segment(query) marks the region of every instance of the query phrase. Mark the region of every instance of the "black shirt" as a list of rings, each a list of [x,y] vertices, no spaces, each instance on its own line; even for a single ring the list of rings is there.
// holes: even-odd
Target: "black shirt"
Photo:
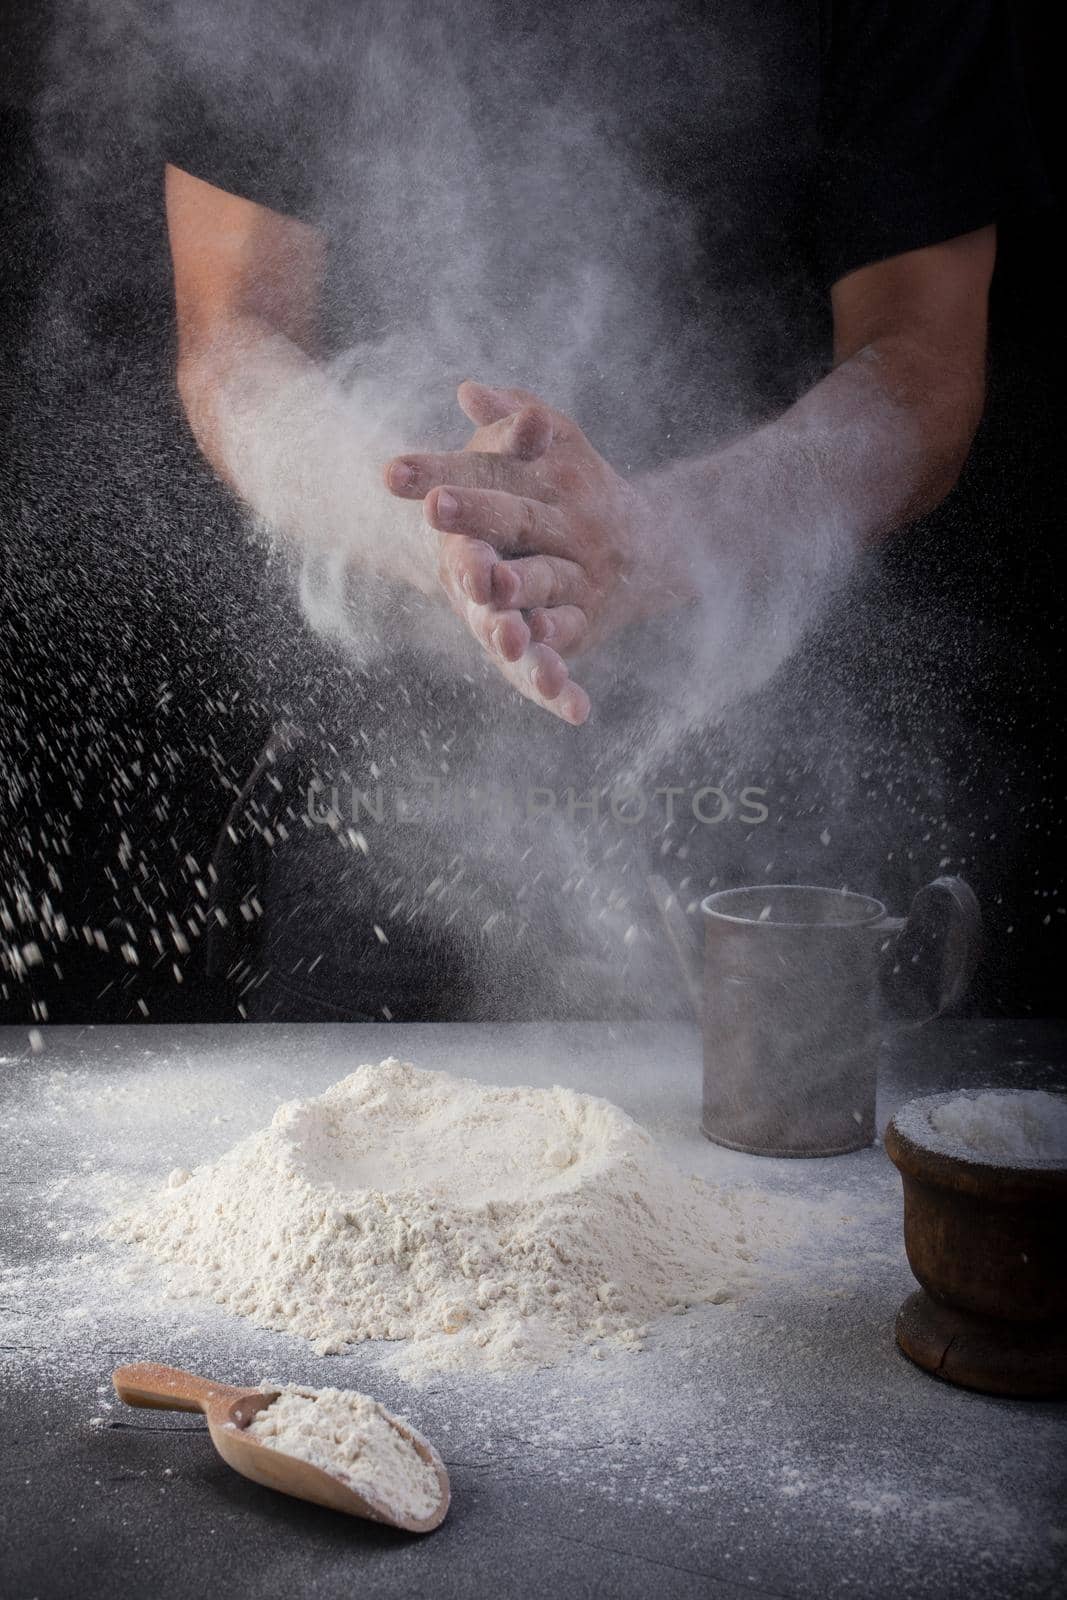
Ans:
[[[222,187],[324,227],[334,248],[326,314],[337,349],[413,330],[441,368],[523,378],[561,404],[572,403],[604,449],[640,460],[716,434],[793,397],[826,362],[826,286],[860,265],[974,230],[1029,204],[1040,191],[1007,9],[999,0],[783,0],[519,7],[497,0],[438,0],[433,4],[271,1],[179,38],[161,114],[167,159]],[[648,425],[647,393],[672,392],[659,430]]]

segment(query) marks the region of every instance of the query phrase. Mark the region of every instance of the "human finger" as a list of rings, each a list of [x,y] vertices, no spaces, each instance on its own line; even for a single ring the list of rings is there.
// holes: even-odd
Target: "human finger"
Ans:
[[[492,599],[491,569],[501,559],[488,543],[458,535],[447,535],[441,542],[439,548],[439,574],[447,589],[463,599],[487,607]]]
[[[506,417],[527,405],[544,406],[545,402],[534,392],[519,387],[498,387],[467,379],[458,386],[457,400],[465,415],[480,428]]]
[[[548,646],[533,644],[518,662],[500,665],[500,669],[507,680],[526,697],[560,719],[576,726],[585,722],[590,714],[590,702],[585,690],[570,680],[566,665]]]
[[[590,629],[586,612],[579,607],[571,605],[562,605],[552,608],[537,608],[531,611],[527,621],[532,641],[549,644],[562,657],[578,653],[585,647]]]
[[[565,558],[540,554],[495,563],[491,570],[492,601],[501,608],[527,610],[537,607],[550,608],[565,605],[582,606],[588,598],[590,586],[583,566]]]
[[[391,493],[401,498],[422,499],[435,487],[446,485],[450,487],[495,490],[547,501],[551,494],[552,478],[534,462],[493,451],[458,451],[460,452],[418,453],[396,457],[386,464],[384,474],[386,485]]]
[[[564,528],[558,513],[544,502],[498,490],[464,489],[450,483],[430,491],[425,500],[424,514],[429,524],[440,532],[461,534],[485,542],[503,553],[520,550],[543,551],[558,548],[564,540]]]
[[[501,611],[478,597],[488,591],[490,585],[485,575],[486,563],[495,563],[499,558],[487,547],[459,536],[451,536],[442,542],[439,557],[438,574],[441,584],[456,610],[480,644],[491,654],[507,662],[516,662],[531,643],[528,624],[519,610]]]
[[[553,415],[547,407],[539,405],[525,405],[478,429],[464,448],[466,453],[480,451],[502,454],[529,461],[536,460],[548,450],[552,443],[554,435]]]

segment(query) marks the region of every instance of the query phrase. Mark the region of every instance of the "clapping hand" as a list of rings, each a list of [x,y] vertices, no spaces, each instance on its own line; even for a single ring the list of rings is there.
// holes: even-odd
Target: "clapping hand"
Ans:
[[[617,475],[571,419],[523,389],[494,389],[470,381],[459,386],[458,402],[477,429],[462,452],[404,454],[387,463],[386,486],[398,497],[423,500],[426,522],[440,534],[439,577],[452,605],[507,678],[521,693],[570,724],[582,724],[591,712],[588,693],[570,677],[567,661],[630,622],[657,613],[684,599],[685,580],[656,552],[658,524],[654,497]]]

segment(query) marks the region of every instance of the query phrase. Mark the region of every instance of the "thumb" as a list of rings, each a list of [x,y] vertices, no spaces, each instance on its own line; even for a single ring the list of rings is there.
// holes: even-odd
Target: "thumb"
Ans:
[[[497,420],[478,427],[464,449],[507,456],[523,461],[533,461],[544,455],[551,445],[555,434],[554,414],[544,405],[538,403],[507,412]]]
[[[553,418],[548,409],[541,403],[524,405],[514,416],[499,424],[503,431],[500,443],[501,453],[513,456],[522,461],[534,461],[546,452],[552,443],[554,432]]]
[[[526,389],[515,387],[495,387],[472,380],[467,380],[460,384],[457,393],[458,403],[468,418],[478,426],[486,426],[515,412],[525,405],[544,405],[541,397]]]
[[[517,408],[503,397],[503,392],[472,380],[467,380],[458,385],[457,400],[465,415],[477,426],[486,426],[510,414]]]

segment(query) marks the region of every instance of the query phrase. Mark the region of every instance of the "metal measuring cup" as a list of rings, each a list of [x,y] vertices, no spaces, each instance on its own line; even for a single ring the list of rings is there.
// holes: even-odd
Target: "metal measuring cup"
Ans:
[[[917,892],[907,918],[895,918],[873,897],[825,887],[802,885],[751,886],[713,893],[700,904],[705,936],[702,969],[689,921],[662,879],[650,882],[674,947],[682,960],[703,1032],[704,1081],[702,1127],[709,1140],[746,1152],[780,1156],[826,1156],[862,1148],[874,1140],[878,1043],[888,1001],[916,1023],[955,1006],[967,989],[980,949],[981,915],[975,895],[962,879],[944,876]],[[912,971],[929,972],[931,952],[936,952],[935,993],[924,1009],[915,1002]]]

